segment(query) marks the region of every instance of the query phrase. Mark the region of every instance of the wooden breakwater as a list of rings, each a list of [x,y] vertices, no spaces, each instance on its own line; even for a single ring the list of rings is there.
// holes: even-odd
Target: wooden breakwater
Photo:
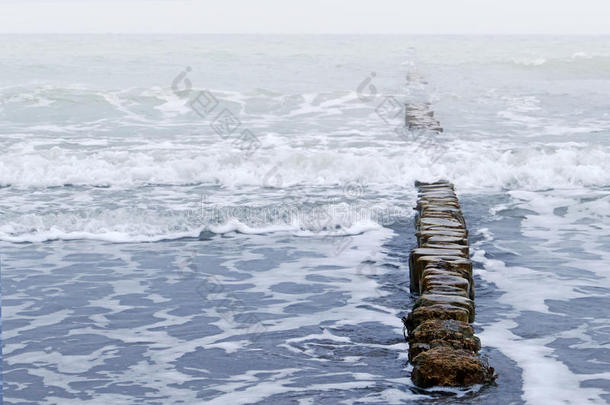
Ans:
[[[425,130],[437,133],[442,133],[443,129],[439,122],[436,118],[430,102],[426,96],[422,96],[421,92],[425,93],[425,89],[428,83],[419,72],[415,70],[411,70],[406,76],[409,87],[413,89],[415,93],[419,92],[420,97],[416,97],[408,102],[405,106],[405,125],[410,131],[419,130]]]
[[[415,224],[418,247],[412,250],[409,263],[411,292],[418,295],[413,310],[402,320],[408,333],[406,337],[409,344],[409,360],[413,365],[411,379],[419,387],[443,386],[464,386],[492,382],[495,378],[493,369],[479,357],[480,341],[475,335],[471,324],[475,318],[474,287],[472,263],[469,259],[468,232],[458,199],[452,184],[445,180],[432,183],[415,182],[419,190],[419,196],[416,208],[417,213]]]
[[[430,131],[439,133],[443,132],[443,128],[441,127],[440,123],[435,117],[430,102],[418,104],[407,104],[405,107],[405,119],[406,125],[409,130],[419,130],[424,129]]]

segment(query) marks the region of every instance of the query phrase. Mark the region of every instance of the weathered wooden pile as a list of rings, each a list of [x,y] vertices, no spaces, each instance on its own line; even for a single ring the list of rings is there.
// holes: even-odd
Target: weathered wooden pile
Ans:
[[[413,365],[411,379],[419,387],[441,386],[464,386],[490,382],[495,379],[494,370],[479,357],[480,343],[470,323],[474,321],[475,311],[472,263],[469,259],[468,232],[453,185],[445,180],[432,183],[415,183],[419,190],[419,197],[417,205],[416,232],[418,247],[410,253],[410,267],[411,292],[419,295],[413,309],[403,321],[408,332],[409,360]]]
[[[407,82],[413,94],[413,96],[405,106],[405,124],[409,130],[424,130],[439,133],[443,132],[440,122],[435,118],[433,109],[428,97],[425,94],[428,83],[419,72],[415,70],[411,70],[407,75]]]
[[[407,104],[405,110],[405,119],[406,125],[409,130],[427,130],[439,133],[444,131],[439,122],[434,116],[434,112],[430,103],[426,102],[427,103],[415,104]]]

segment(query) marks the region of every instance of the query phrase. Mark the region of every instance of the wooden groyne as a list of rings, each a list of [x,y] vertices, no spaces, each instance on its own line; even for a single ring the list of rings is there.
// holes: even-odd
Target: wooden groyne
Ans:
[[[436,118],[430,102],[425,100],[427,97],[417,99],[415,100],[410,100],[405,107],[405,125],[410,131],[419,130],[425,130],[440,133],[444,131],[439,122]],[[417,89],[424,90],[428,83],[418,71],[412,70],[407,75],[407,82],[417,93]]]
[[[411,292],[418,295],[415,305],[403,322],[408,333],[406,337],[409,344],[409,360],[413,365],[411,379],[419,387],[443,386],[464,386],[487,383],[495,380],[494,369],[479,357],[480,341],[475,335],[471,324],[475,318],[474,287],[472,271],[472,263],[469,259],[468,231],[453,185],[445,180],[432,183],[415,182],[420,192],[416,208],[417,214],[415,224],[418,247],[412,250],[409,263]]]
[[[440,123],[435,117],[430,103],[426,102],[421,104],[407,104],[405,108],[405,119],[406,125],[409,130],[419,130],[424,129],[439,133],[443,132],[443,128],[441,127]]]

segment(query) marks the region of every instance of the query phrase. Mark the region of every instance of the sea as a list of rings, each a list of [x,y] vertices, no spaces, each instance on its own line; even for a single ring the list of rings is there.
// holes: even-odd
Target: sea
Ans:
[[[610,402],[610,37],[566,36],[233,35],[0,35],[0,246],[3,403],[8,404],[560,404],[602,404]],[[496,385],[423,390],[412,384],[402,321],[416,299],[409,291],[408,256],[414,245],[415,180],[454,182],[466,218],[476,283],[476,333],[482,341],[481,353],[498,374]],[[444,132],[405,129],[405,104],[429,107]]]

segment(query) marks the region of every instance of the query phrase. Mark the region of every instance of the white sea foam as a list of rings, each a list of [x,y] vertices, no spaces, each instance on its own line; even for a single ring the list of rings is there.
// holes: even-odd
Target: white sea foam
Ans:
[[[554,356],[553,349],[545,346],[553,342],[555,336],[533,339],[524,339],[511,333],[510,329],[517,327],[517,323],[508,320],[494,323],[490,326],[486,326],[479,336],[486,346],[497,347],[507,356],[516,362],[523,371],[523,399],[529,404],[561,403],[578,405],[583,403],[602,404],[606,402],[600,398],[604,391],[598,388],[585,388],[580,385],[582,381],[597,378],[610,379],[610,373],[594,374],[577,374],[573,372],[563,363]]]
[[[146,184],[173,185],[203,183],[229,186],[270,184],[288,186],[297,184],[310,185],[331,185],[359,179],[367,184],[404,187],[417,179],[449,178],[462,188],[499,188],[510,187],[530,189],[610,184],[610,149],[602,146],[591,146],[575,143],[535,144],[519,146],[494,142],[475,142],[447,140],[434,150],[434,155],[422,154],[421,146],[415,143],[400,145],[400,151],[364,147],[357,150],[305,150],[284,146],[274,147],[270,145],[259,152],[256,158],[247,159],[230,145],[223,144],[205,147],[183,144],[164,145],[164,150],[173,149],[171,154],[156,148],[145,150],[110,150],[76,151],[59,146],[44,150],[33,151],[31,145],[24,143],[4,151],[0,157],[0,183],[18,188],[60,186],[64,184],[126,187]],[[267,179],[274,176],[281,178],[281,183]]]
[[[285,220],[281,217],[270,217],[267,223],[253,222],[247,217],[240,219],[233,217],[223,218],[221,223],[212,222],[205,218],[194,218],[186,211],[158,215],[158,213],[139,210],[115,209],[117,210],[68,213],[60,214],[25,214],[0,224],[0,240],[14,243],[29,242],[40,242],[52,240],[74,240],[79,239],[100,240],[118,243],[135,242],[148,242],[197,237],[204,231],[220,234],[236,233],[253,234],[284,233],[290,235],[306,237],[315,236],[332,238],[360,234],[380,229],[382,224],[358,215],[347,217],[341,212],[335,213],[331,210],[326,210],[323,219],[318,218],[315,213],[306,212],[302,214],[296,213],[292,219]]]
[[[501,235],[495,235],[486,228],[479,229],[478,234],[483,238],[473,245],[473,259],[484,266],[474,272],[484,280],[495,285],[503,294],[497,299],[509,309],[500,311],[500,320],[484,326],[479,335],[484,345],[495,347],[516,362],[523,371],[523,399],[530,404],[555,403],[603,403],[604,389],[582,386],[584,381],[598,379],[609,380],[610,373],[581,373],[574,370],[566,360],[559,356],[552,345],[558,341],[571,339],[575,342],[569,347],[599,347],[599,342],[594,343],[591,336],[592,324],[596,325],[596,329],[609,326],[607,320],[595,319],[583,312],[580,318],[586,321],[580,328],[525,336],[513,330],[522,326],[517,322],[519,315],[536,313],[557,316],[558,312],[549,310],[551,303],[596,297],[593,291],[597,286],[606,284],[609,279],[606,268],[598,265],[610,259],[607,248],[603,245],[602,236],[608,234],[607,211],[610,198],[605,191],[569,189],[571,190],[527,191],[510,191],[511,201],[492,208],[492,214],[499,220],[504,211],[513,208],[527,210],[521,225],[521,234],[538,241],[530,247],[538,254],[550,258],[571,271],[569,276],[557,269],[558,264],[552,264],[554,269],[509,265],[498,259],[488,257],[480,246],[485,243],[494,245],[493,249],[502,252],[513,252],[502,245],[518,243],[518,241],[508,241]],[[564,246],[574,240],[574,235],[578,235],[584,254]],[[587,202],[581,202],[582,196],[586,196]],[[515,257],[520,256],[519,252],[514,252]]]
[[[529,58],[517,58],[513,59],[513,62],[520,65],[529,66],[539,66],[544,65],[547,61],[547,59],[543,57],[531,57]]]

